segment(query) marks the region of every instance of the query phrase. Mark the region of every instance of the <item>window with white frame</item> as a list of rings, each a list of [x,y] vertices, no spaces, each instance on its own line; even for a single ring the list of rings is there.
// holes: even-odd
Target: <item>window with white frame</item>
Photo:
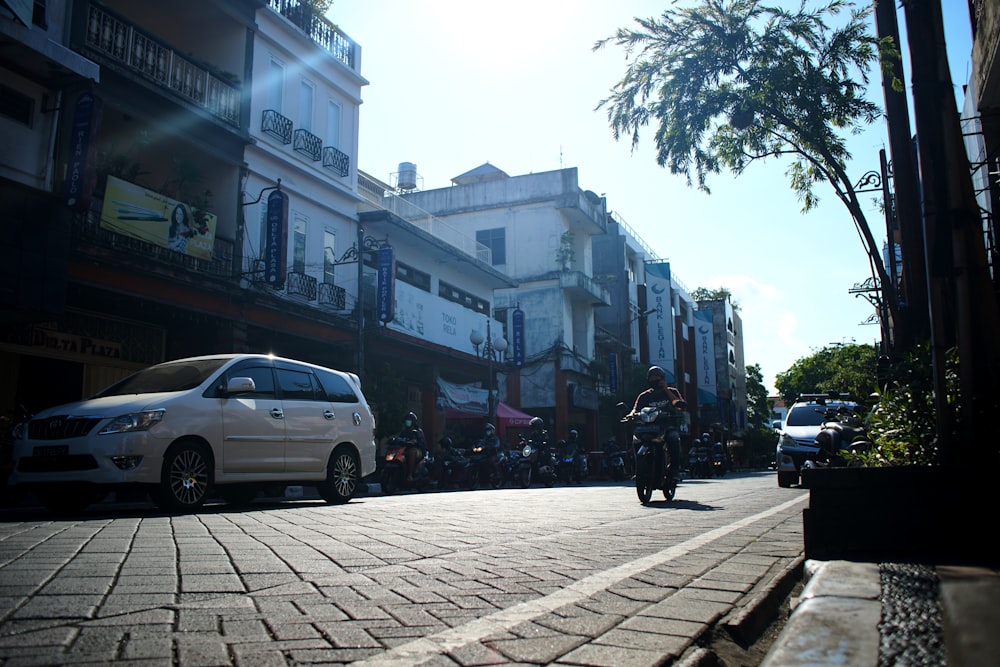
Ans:
[[[312,133],[313,123],[313,112],[315,88],[309,81],[303,80],[300,87],[300,99],[299,118],[298,127]]]
[[[293,228],[293,271],[299,273],[306,273],[306,243],[308,222],[306,218],[300,214],[296,213]]]
[[[283,63],[272,57],[270,60],[269,71],[266,84],[266,92],[267,108],[282,114],[283,100],[283,91],[285,76],[285,67]]]
[[[333,231],[325,228],[324,233],[323,266],[323,282],[329,284],[334,284],[334,272],[336,257],[336,251],[335,247],[336,235]]]
[[[340,144],[341,114],[341,105],[331,99],[328,103],[326,136],[325,139],[325,144],[338,149]]]

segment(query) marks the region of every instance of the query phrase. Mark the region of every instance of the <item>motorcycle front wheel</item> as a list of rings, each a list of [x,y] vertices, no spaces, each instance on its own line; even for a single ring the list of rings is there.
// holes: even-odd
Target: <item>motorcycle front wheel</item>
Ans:
[[[664,484],[663,494],[666,501],[671,501],[674,499],[676,491],[676,481],[671,481]]]
[[[649,456],[637,457],[636,464],[635,480],[636,486],[636,492],[641,504],[646,505],[650,502],[653,491],[653,462]]]
[[[519,480],[521,488],[529,488],[531,484],[532,470],[529,466],[521,469],[519,473]]]

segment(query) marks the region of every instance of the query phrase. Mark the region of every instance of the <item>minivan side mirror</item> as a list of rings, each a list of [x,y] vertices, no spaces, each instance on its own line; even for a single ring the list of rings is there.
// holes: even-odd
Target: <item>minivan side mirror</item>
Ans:
[[[229,395],[243,393],[254,392],[256,388],[253,378],[247,377],[233,377],[228,380],[226,387],[226,394]]]

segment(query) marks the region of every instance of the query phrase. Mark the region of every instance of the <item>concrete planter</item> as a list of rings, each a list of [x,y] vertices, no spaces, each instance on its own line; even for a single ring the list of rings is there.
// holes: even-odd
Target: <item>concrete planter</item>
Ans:
[[[805,557],[820,560],[885,561],[986,564],[1000,562],[1000,551],[992,544],[996,523],[991,489],[997,484],[996,471],[984,468],[936,467],[837,468],[803,470],[801,486],[810,490],[809,507],[803,511]]]

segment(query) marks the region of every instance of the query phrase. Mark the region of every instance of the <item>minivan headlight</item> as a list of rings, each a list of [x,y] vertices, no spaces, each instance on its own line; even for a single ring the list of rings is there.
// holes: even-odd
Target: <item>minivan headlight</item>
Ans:
[[[165,410],[163,409],[157,409],[126,414],[114,418],[98,433],[99,435],[130,432],[147,430],[162,420]]]

